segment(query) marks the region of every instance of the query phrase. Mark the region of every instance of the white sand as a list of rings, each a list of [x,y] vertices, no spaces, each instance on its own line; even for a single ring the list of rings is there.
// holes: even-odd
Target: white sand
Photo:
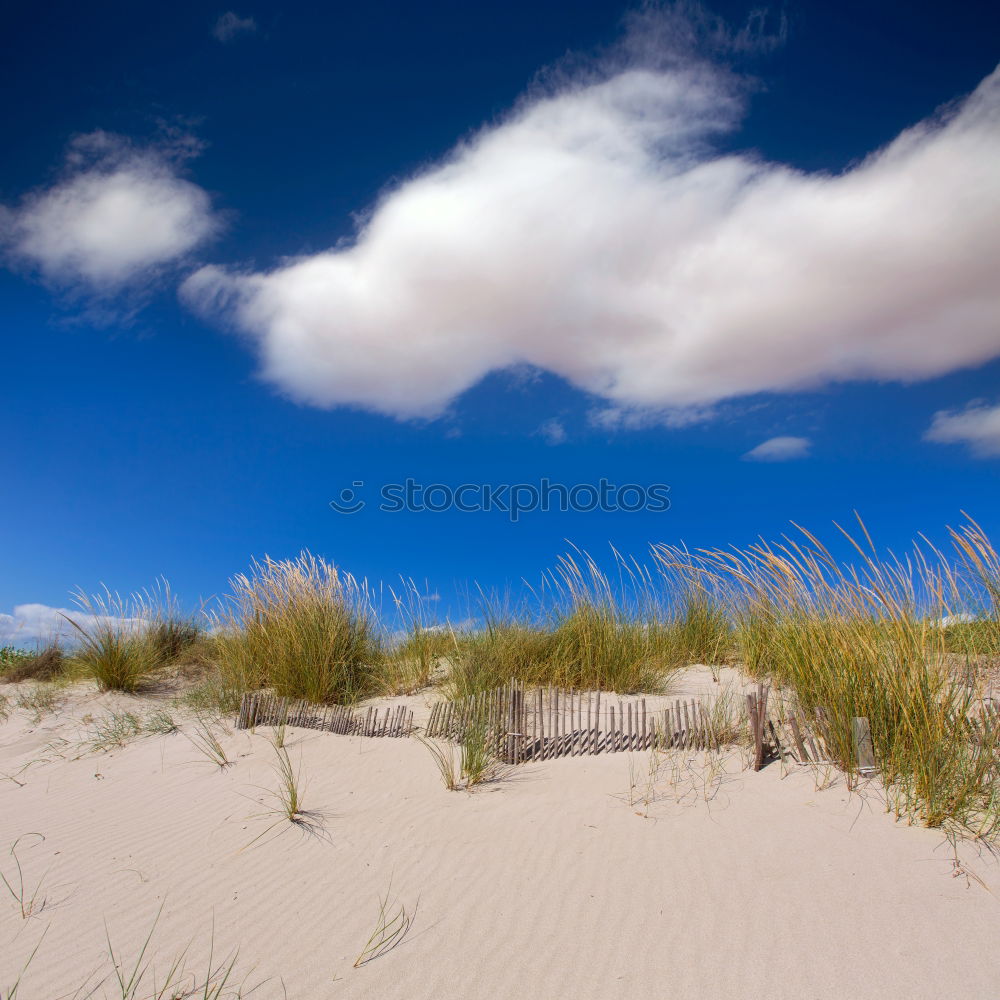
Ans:
[[[1000,997],[1000,871],[989,857],[962,847],[966,867],[989,886],[955,872],[954,855],[940,833],[893,823],[873,790],[849,796],[842,784],[817,792],[811,770],[743,772],[738,755],[706,802],[704,770],[694,765],[672,786],[672,768],[661,769],[654,804],[629,803],[629,756],[642,788],[649,754],[571,758],[523,766],[510,779],[469,793],[445,791],[428,752],[414,740],[367,740],[290,729],[291,760],[301,764],[305,807],[323,813],[319,836],[267,817],[267,790],[276,786],[269,732],[227,734],[222,741],[236,764],[223,771],[207,762],[182,734],[144,738],[111,753],[94,754],[75,747],[88,727],[79,720],[124,705],[149,711],[149,703],[77,690],[60,713],[35,726],[23,711],[0,725],[0,771],[25,784],[0,778],[0,872],[15,875],[8,844],[32,831],[46,840],[23,839],[19,852],[30,888],[44,875],[45,908],[23,921],[12,898],[0,898],[0,997],[47,928],[46,936],[22,983],[18,1000],[53,1000],[109,974],[105,920],[116,950],[133,961],[162,904],[149,956],[161,976],[189,941],[188,966],[204,969],[214,917],[216,957],[239,948],[239,979],[267,980],[254,997],[476,1000],[646,997],[733,998],[990,998]],[[410,933],[397,948],[360,969],[352,968],[391,880],[393,894],[416,913]],[[95,995],[116,995],[109,979]]]

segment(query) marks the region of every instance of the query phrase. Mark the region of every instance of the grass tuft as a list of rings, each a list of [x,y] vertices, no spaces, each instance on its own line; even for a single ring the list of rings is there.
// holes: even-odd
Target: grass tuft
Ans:
[[[232,765],[233,761],[229,759],[224,748],[208,722],[201,721],[196,727],[194,733],[188,735],[188,739],[197,750],[208,760],[222,770]]]
[[[15,872],[10,879],[0,870],[0,880],[16,904],[23,920],[39,913],[45,906],[47,899],[42,893],[42,888],[47,872],[31,888],[25,880],[25,876],[17,851],[18,845],[27,838],[37,838],[36,845],[46,840],[40,833],[27,833],[17,838],[11,846],[9,853],[13,860]]]
[[[236,703],[243,692],[271,686],[279,696],[350,705],[378,688],[377,668],[382,656],[377,623],[366,588],[322,559],[304,552],[297,560],[255,562],[249,575],[237,576],[232,582],[233,596],[218,617],[215,640],[221,685]]]
[[[397,901],[391,902],[391,883],[384,896],[379,898],[379,906],[375,925],[369,937],[354,963],[354,968],[358,968],[382,956],[400,944],[412,926],[413,916],[409,914],[403,905]]]
[[[123,748],[143,732],[143,722],[132,712],[110,712],[97,719],[87,741],[88,747],[94,752],[107,752],[114,749]]]

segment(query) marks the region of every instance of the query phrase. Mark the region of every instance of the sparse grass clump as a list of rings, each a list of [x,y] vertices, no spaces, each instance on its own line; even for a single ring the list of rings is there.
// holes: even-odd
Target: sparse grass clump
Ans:
[[[277,757],[276,772],[278,779],[278,786],[275,795],[281,813],[288,821],[293,823],[297,822],[304,812],[302,805],[299,771],[292,765],[287,749],[283,744],[274,743]]]
[[[271,686],[279,696],[348,705],[378,690],[378,665],[382,657],[379,629],[365,587],[320,558],[304,553],[297,560],[255,563],[251,573],[234,578],[231,602],[220,617],[216,645],[220,677],[224,688],[237,698],[245,691]]]
[[[164,709],[158,709],[150,714],[142,723],[143,732],[152,735],[169,735],[179,731],[179,726],[173,716]]]
[[[202,721],[197,725],[193,734],[188,735],[188,739],[197,750],[209,761],[222,771],[233,764],[216,734],[208,722]]]
[[[39,683],[19,688],[14,697],[15,708],[30,712],[36,725],[46,715],[56,710],[60,701],[58,692],[50,683]]]
[[[448,742],[435,740],[420,736],[416,737],[431,755],[447,790],[470,789],[479,784],[501,778],[508,769],[501,759],[497,733],[493,732],[484,717],[473,717],[466,725],[461,741],[457,747]]]
[[[354,967],[358,968],[383,955],[401,943],[411,927],[413,917],[399,901],[391,902],[391,882],[385,896],[379,898],[379,905],[377,917],[373,930],[354,963]]]
[[[88,737],[87,744],[93,752],[106,752],[124,747],[143,732],[143,722],[132,712],[110,712],[97,719]]]
[[[9,855],[13,860],[10,878],[0,869],[0,880],[17,907],[23,921],[39,913],[45,907],[46,899],[42,887],[48,872],[44,874],[33,884],[27,881],[17,852],[19,844],[27,838],[34,838],[36,845],[44,841],[45,837],[38,833],[29,833],[17,838],[10,848]]]

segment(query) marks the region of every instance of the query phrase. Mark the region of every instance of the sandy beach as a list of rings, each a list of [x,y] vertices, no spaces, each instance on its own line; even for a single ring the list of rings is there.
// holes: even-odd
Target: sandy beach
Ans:
[[[649,752],[531,762],[471,792],[445,790],[426,749],[414,739],[367,739],[289,728],[288,755],[300,773],[307,824],[294,824],[271,812],[276,779],[272,728],[216,730],[231,765],[220,769],[193,746],[194,719],[171,708],[181,732],[138,737],[111,751],[95,752],[86,745],[97,725],[115,711],[148,716],[157,703],[80,684],[66,690],[58,710],[35,721],[30,712],[15,710],[0,731],[0,869],[17,889],[14,841],[29,895],[40,884],[34,912],[24,919],[11,892],[0,897],[0,988],[9,989],[40,939],[38,951],[23,976],[17,1000],[120,995],[107,943],[130,972],[153,925],[140,997],[148,996],[182,953],[188,986],[204,978],[213,945],[215,967],[239,952],[227,988],[260,998],[582,998],[684,995],[697,998],[996,997],[1000,963],[1000,874],[995,860],[966,841],[955,850],[940,832],[893,822],[874,783],[850,794],[842,777],[775,764],[751,773],[740,750],[725,754],[710,768],[698,752],[673,753],[649,778]],[[413,921],[395,948],[354,969],[387,890]],[[412,705],[419,720],[427,715],[426,697],[392,700]],[[693,672],[681,684],[699,691],[705,672]]]

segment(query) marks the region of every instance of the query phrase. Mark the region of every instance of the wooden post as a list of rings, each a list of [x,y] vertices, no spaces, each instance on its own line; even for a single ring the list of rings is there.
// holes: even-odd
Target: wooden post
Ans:
[[[806,749],[797,720],[795,716],[791,716],[788,721],[800,763],[806,763],[810,760]]]
[[[872,737],[868,719],[864,717],[854,717],[852,723],[857,765],[860,773],[866,776],[874,774],[876,767]]]

